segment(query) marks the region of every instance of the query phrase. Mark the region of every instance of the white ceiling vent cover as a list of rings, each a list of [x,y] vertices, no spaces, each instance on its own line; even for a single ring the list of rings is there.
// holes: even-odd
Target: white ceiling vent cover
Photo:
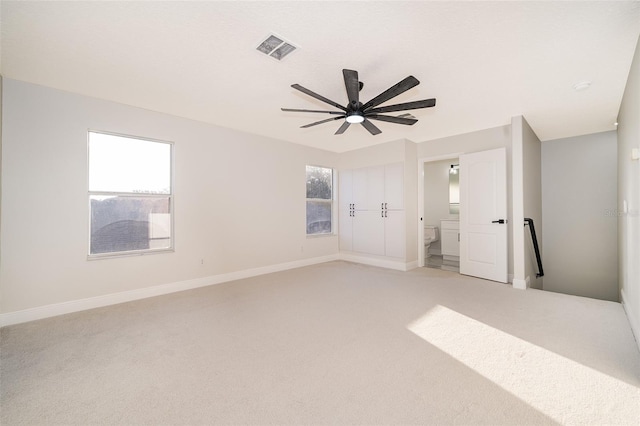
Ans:
[[[273,58],[278,60],[282,60],[286,56],[291,53],[299,47],[296,46],[282,37],[271,34],[263,41],[260,44],[256,49],[261,52]]]

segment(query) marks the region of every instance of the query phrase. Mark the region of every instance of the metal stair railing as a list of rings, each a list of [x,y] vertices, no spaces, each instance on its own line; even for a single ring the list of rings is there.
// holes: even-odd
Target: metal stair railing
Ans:
[[[538,270],[539,271],[536,275],[536,277],[543,277],[544,275],[541,257],[538,243],[535,230],[533,219],[529,218],[524,218],[525,226],[528,225],[531,233],[533,244],[537,262]]]

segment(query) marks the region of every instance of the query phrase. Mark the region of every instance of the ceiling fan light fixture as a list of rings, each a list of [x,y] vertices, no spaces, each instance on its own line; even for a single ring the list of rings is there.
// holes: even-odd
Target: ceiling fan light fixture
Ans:
[[[353,124],[361,123],[365,120],[364,116],[360,115],[361,114],[354,113],[354,114],[346,116],[346,118],[345,118],[348,123]]]

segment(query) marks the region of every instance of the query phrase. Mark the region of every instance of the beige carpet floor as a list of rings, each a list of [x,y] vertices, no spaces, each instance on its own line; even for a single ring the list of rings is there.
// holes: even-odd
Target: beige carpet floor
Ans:
[[[520,291],[504,285],[423,267],[406,273],[343,262],[332,262],[3,328],[1,332],[0,419],[1,425],[76,424],[189,425],[204,424],[425,424],[429,425],[640,424],[640,354],[620,304],[534,290]]]

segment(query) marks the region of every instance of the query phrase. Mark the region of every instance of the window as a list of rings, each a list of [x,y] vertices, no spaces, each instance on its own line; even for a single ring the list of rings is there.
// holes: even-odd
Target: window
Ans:
[[[306,215],[307,235],[324,234],[328,234],[332,233],[332,202],[333,170],[330,168],[311,166],[306,166]]]
[[[133,254],[172,249],[173,245],[172,228],[172,144],[169,143],[89,131],[89,157],[90,257],[119,254]]]

